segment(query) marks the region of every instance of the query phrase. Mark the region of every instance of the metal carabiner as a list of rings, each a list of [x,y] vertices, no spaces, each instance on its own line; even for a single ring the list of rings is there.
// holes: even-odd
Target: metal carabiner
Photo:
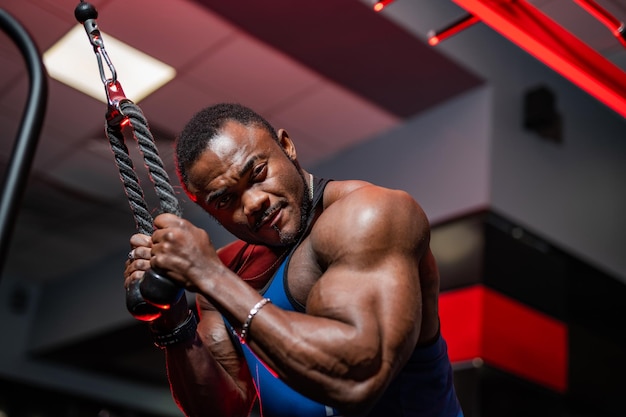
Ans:
[[[98,14],[94,6],[81,0],[75,11],[75,17],[84,27],[97,59],[99,70],[101,80],[105,88],[105,92],[108,106],[107,119],[111,124],[120,123],[125,117],[121,111],[120,104],[124,101],[131,101],[126,98],[120,83],[117,80],[117,73],[115,68],[105,49],[103,39],[96,20]],[[107,78],[106,71],[107,67],[111,76]]]
[[[94,46],[94,52],[97,58],[100,76],[101,80],[105,85],[109,82],[117,82],[117,74],[116,70],[109,57],[104,46],[102,39],[99,34],[94,36],[92,42]],[[106,63],[111,74],[110,78],[106,77],[105,68],[103,61]]]

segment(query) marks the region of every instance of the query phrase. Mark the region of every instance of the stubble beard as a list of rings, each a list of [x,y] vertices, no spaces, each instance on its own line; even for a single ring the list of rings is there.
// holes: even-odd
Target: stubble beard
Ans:
[[[302,199],[300,207],[300,219],[298,227],[295,232],[285,232],[280,230],[277,226],[273,226],[274,230],[278,233],[279,239],[282,245],[288,246],[297,243],[301,236],[305,233],[308,223],[309,216],[312,206],[312,202],[309,196],[309,185],[307,181],[299,168],[296,166],[298,172],[303,182],[304,188],[302,195]]]

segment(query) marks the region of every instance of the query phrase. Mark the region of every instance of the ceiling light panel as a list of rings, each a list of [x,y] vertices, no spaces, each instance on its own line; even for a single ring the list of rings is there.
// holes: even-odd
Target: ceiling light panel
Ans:
[[[103,83],[100,77],[100,72],[97,59],[87,35],[82,25],[77,25],[47,51],[43,55],[44,64],[51,77],[94,98],[106,103],[107,99]],[[117,74],[117,79],[121,85],[127,98],[137,103],[173,79],[177,73],[174,68],[128,45],[101,31],[102,37],[106,51],[112,62]],[[105,78],[110,79],[112,75],[104,61]]]

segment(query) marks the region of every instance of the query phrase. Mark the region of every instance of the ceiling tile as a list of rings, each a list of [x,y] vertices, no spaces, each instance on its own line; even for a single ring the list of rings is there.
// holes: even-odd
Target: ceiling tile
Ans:
[[[280,52],[244,34],[240,34],[205,58],[192,68],[188,68],[188,74],[200,88],[205,85],[213,91],[218,93],[221,101],[240,102],[262,113],[288,102],[290,98],[295,97],[315,84],[320,83],[321,79],[318,75]]]
[[[300,100],[278,111],[272,113],[271,117],[278,124],[289,131],[293,128],[305,132],[314,139],[314,146],[322,148],[328,154],[337,152],[354,144],[359,141],[391,128],[400,122],[399,118],[376,106],[364,99],[338,86],[328,83],[319,86],[316,90]]]
[[[188,75],[179,75],[177,78],[138,104],[145,116],[150,126],[156,128],[169,132],[172,138],[179,133],[193,114],[202,108],[221,99],[219,95],[210,93],[210,88],[198,81]]]
[[[152,0],[117,0],[104,4],[99,11],[99,23],[101,30],[127,43],[180,70],[231,35],[235,29],[206,9],[191,1],[177,0],[175,5],[163,5]]]
[[[68,24],[76,24],[74,13],[75,6],[79,4],[79,1],[63,0],[57,2],[53,2],[49,0],[42,1],[30,0],[0,0],[0,7],[17,20],[30,35],[33,39],[38,49],[42,52],[46,50],[67,32],[69,28]]]

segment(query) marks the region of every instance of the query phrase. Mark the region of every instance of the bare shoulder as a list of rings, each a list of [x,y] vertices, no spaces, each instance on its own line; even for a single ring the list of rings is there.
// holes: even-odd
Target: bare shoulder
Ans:
[[[346,181],[332,181],[327,184],[324,194],[324,204],[325,208],[331,205],[340,200],[345,196],[355,191],[365,187],[370,187],[374,185],[366,181],[356,180],[348,180]]]
[[[428,219],[418,202],[408,192],[378,186],[362,181],[339,181],[329,183],[327,192],[324,196],[324,211],[316,223],[311,235],[315,248],[324,252],[326,249],[338,255],[351,248],[362,252],[398,250],[418,254],[424,252],[428,246],[430,231]]]

